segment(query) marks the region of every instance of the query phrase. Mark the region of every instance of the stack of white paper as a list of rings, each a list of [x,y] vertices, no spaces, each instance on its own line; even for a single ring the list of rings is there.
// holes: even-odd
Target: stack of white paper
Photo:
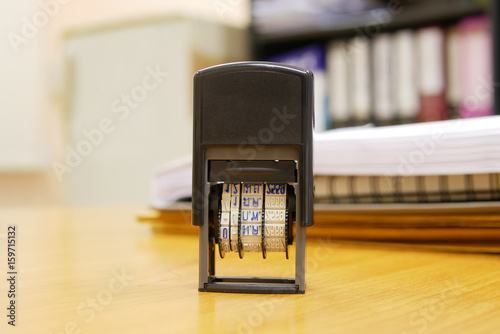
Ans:
[[[491,173],[500,173],[500,116],[463,119],[383,127],[361,127],[330,130],[314,136],[313,162],[315,175],[367,175],[374,176],[449,175]],[[153,207],[164,208],[178,199],[191,196],[192,181],[191,177],[192,161],[190,156],[181,160],[161,166],[153,174],[151,180]]]

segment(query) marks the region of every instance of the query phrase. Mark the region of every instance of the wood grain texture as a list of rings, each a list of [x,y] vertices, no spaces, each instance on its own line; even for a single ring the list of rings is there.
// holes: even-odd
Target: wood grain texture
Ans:
[[[497,333],[500,327],[500,258],[494,255],[423,251],[407,248],[386,248],[372,245],[337,242],[327,237],[310,239],[307,248],[306,295],[258,295],[201,293],[197,291],[198,269],[198,238],[192,235],[180,234],[153,234],[149,225],[137,223],[135,216],[142,208],[116,207],[112,208],[46,209],[3,209],[0,213],[0,266],[4,276],[6,269],[5,237],[7,224],[18,224],[18,252],[19,274],[17,327],[9,328],[4,314],[7,301],[5,279],[0,285],[1,333],[300,333]],[[228,254],[224,260],[217,259],[218,273],[238,275],[248,273],[263,275],[282,276],[292,268],[294,262],[285,260],[283,254],[273,254],[265,261],[251,254],[240,261],[235,254]]]

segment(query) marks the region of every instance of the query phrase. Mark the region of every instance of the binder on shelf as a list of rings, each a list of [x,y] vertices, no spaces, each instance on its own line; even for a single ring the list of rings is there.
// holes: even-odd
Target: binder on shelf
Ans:
[[[460,41],[457,27],[455,25],[450,27],[446,31],[446,53],[445,57],[446,61],[446,90],[447,112],[447,119],[455,119],[459,117],[460,89]]]
[[[419,122],[423,122],[443,120],[447,118],[446,111],[445,88],[445,60],[444,56],[445,46],[445,36],[444,29],[439,26],[431,26],[418,29],[416,33],[417,64],[418,72],[418,86],[420,98],[420,110],[417,119]]]
[[[361,37],[355,37],[348,42],[347,50],[349,62],[348,60],[349,85],[348,94],[350,110],[354,124],[357,125],[362,125],[370,123],[371,109],[371,105],[370,54],[370,43],[368,39]]]
[[[414,36],[414,32],[410,29],[403,29],[394,33],[393,38],[393,74],[392,86],[395,105],[400,123],[413,123],[417,118],[420,108],[418,93],[418,89],[416,85],[416,58]]]
[[[374,120],[377,125],[389,125],[394,124],[397,117],[394,102],[392,87],[392,80],[393,72],[392,64],[393,60],[392,49],[392,39],[390,33],[383,33],[373,38],[372,45],[372,72],[373,74],[371,84],[373,88],[373,101],[374,105],[373,112]]]
[[[329,106],[329,112],[331,121],[330,128],[338,128],[345,127],[351,124],[350,119],[350,106],[348,98],[349,76],[348,68],[347,49],[346,42],[341,40],[332,42],[327,45],[326,58],[327,80],[329,96],[328,100]]]
[[[461,73],[460,78],[460,117],[465,118],[493,115],[493,95],[494,97],[493,79],[492,40],[491,33],[491,24],[488,17],[484,16],[476,16],[463,19],[458,23],[458,28],[460,39],[460,69]]]

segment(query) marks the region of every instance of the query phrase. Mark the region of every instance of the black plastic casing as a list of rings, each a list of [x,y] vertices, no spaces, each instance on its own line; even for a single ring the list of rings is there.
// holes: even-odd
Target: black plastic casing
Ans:
[[[192,224],[196,226],[202,226],[208,205],[205,186],[208,181],[206,152],[209,147],[222,150],[229,148],[237,148],[242,155],[248,157],[247,161],[252,161],[252,149],[263,147],[284,148],[291,148],[298,151],[297,161],[299,192],[298,197],[300,208],[296,221],[305,227],[313,226],[313,175],[312,160],[314,115],[313,96],[313,75],[311,71],[297,67],[269,62],[240,62],[215,66],[198,71],[194,76],[194,112]]]

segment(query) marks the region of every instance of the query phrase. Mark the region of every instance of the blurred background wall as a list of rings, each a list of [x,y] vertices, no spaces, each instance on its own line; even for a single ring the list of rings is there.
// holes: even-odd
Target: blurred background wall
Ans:
[[[187,154],[191,146],[191,81],[195,70],[221,62],[248,59],[246,28],[251,20],[248,0],[220,1],[204,0],[181,2],[177,1],[59,0],[20,0],[6,4],[0,14],[1,38],[0,67],[0,206],[83,204],[149,203],[149,174],[159,164]]]

